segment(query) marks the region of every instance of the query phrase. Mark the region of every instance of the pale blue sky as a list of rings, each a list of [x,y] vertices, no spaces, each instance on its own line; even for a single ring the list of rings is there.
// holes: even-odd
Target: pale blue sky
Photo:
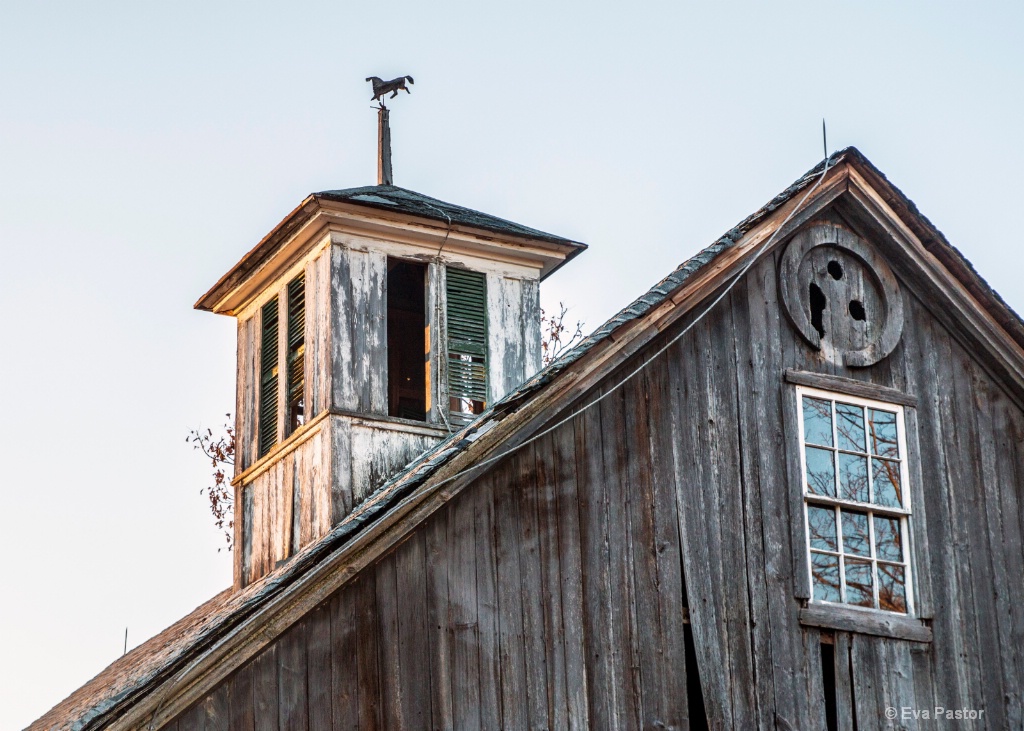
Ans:
[[[821,159],[820,119],[828,118],[830,147],[856,145],[918,204],[1016,309],[1024,310],[1020,237],[1014,222],[1021,200],[1024,3],[817,1],[764,3],[422,3],[0,2],[0,450],[0,548],[6,560],[0,615],[0,728],[23,727],[120,654],[126,624],[132,646],[169,624],[230,583],[230,564],[201,495],[210,471],[184,442],[189,427],[214,424],[233,407],[234,321],[191,310],[192,303],[310,191],[374,183],[375,123],[366,76],[413,75],[413,94],[394,101],[392,115],[396,184],[589,243],[592,249],[543,285],[545,302],[565,301],[591,328],[763,203]]]

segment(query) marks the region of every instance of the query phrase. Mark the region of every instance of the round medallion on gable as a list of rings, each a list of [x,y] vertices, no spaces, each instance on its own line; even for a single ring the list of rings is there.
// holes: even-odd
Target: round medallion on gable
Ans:
[[[890,354],[899,342],[903,327],[903,302],[898,282],[886,263],[875,250],[850,231],[832,224],[818,224],[798,232],[789,243],[783,254],[779,270],[780,297],[789,319],[805,341],[832,362],[850,367],[865,367],[875,364]]]

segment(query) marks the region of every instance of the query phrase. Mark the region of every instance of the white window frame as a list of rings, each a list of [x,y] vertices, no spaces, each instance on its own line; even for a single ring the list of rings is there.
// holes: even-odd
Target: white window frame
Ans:
[[[801,472],[805,552],[810,593],[809,602],[814,604],[901,617],[916,617],[911,529],[912,511],[909,460],[904,405],[875,400],[827,390],[798,385],[796,389],[799,449]],[[871,503],[840,498],[838,458],[834,461],[836,477],[836,498],[818,495],[808,490],[803,401],[804,397],[832,401],[832,451],[835,455],[849,451],[840,449],[837,435],[836,402],[883,410],[896,414],[899,471],[903,507],[893,508]],[[814,598],[814,584],[811,533],[808,510],[809,505],[836,507],[836,525],[837,553],[840,563],[841,598],[846,598],[845,554],[842,538],[842,521],[838,508],[845,507],[868,514],[870,558],[871,563],[874,607],[866,607],[844,602],[833,602]],[[900,519],[902,560],[907,612],[879,608],[879,594],[874,515]],[[870,453],[868,456],[869,498],[873,497],[873,484],[874,478]],[[857,556],[861,561],[868,557]],[[830,553],[815,549],[819,553]]]

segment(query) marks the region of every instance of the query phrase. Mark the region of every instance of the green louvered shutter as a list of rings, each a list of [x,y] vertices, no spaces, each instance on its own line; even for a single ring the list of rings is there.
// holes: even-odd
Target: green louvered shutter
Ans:
[[[304,274],[291,281],[287,290],[288,304],[288,377],[288,427],[290,432],[305,422],[305,407],[303,399],[304,383],[304,355],[305,309]]]
[[[264,456],[277,442],[278,362],[278,331],[279,327],[278,298],[275,297],[262,307],[261,317],[260,400],[258,450],[258,457]]]
[[[448,367],[448,384],[451,420],[453,424],[465,424],[472,420],[474,414],[480,413],[485,409],[487,398],[487,332],[486,279],[484,274],[460,269],[448,268],[446,276]]]

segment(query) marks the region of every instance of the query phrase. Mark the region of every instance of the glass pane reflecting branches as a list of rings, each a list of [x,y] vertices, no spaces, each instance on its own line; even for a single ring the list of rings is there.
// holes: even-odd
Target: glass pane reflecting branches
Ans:
[[[907,503],[899,432],[900,423],[898,406],[888,409],[848,397],[801,394],[802,445],[813,600],[846,604],[903,613],[908,611],[907,588],[908,570],[905,546],[909,507]]]

